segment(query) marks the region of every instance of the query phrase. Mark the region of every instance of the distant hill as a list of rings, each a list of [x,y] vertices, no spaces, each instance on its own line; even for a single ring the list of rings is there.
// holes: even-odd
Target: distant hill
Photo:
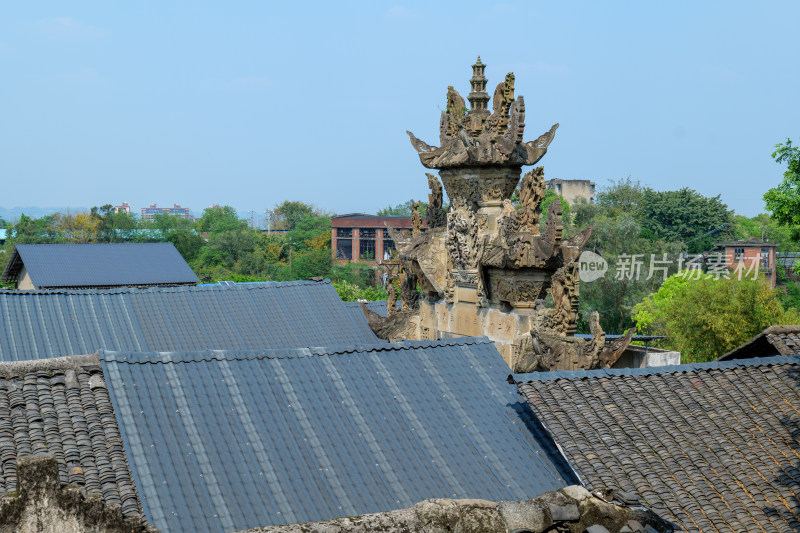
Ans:
[[[14,207],[10,208],[0,207],[0,218],[1,218],[9,222],[17,221],[23,213],[32,218],[38,218],[58,212],[82,212],[89,211],[89,208],[83,207],[39,207],[31,206],[29,207]]]

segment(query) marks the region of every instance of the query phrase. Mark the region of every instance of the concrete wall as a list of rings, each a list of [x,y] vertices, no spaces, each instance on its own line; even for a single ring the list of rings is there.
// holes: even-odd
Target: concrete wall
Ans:
[[[613,368],[641,368],[674,365],[680,364],[680,352],[674,351],[669,351],[656,348],[636,345],[630,345],[613,366]]]
[[[34,290],[36,289],[27,270],[24,265],[23,265],[19,272],[18,277],[17,284],[16,288],[20,290]]]
[[[589,180],[574,180],[552,179],[547,181],[546,185],[548,189],[552,190],[562,197],[569,205],[573,205],[578,198],[583,198],[588,202],[593,202],[595,194],[595,183]]]

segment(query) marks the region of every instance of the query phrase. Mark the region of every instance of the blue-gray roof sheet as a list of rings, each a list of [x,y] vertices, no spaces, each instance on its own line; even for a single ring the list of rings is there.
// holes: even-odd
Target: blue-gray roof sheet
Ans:
[[[92,353],[99,349],[141,351],[177,351],[215,349],[260,349],[348,344],[372,344],[380,342],[370,329],[365,318],[347,312],[330,282],[299,281],[229,286],[128,288],[97,290],[20,291],[0,290],[0,361],[13,361]]]
[[[18,244],[15,249],[36,288],[101,287],[149,285],[192,284],[200,281],[171,242],[159,243],[102,243],[80,244]]]
[[[507,383],[508,367],[490,341],[470,339],[399,343],[357,347],[247,351],[211,351],[184,353],[120,353],[100,351],[100,360],[146,516],[161,532],[231,531],[263,526],[321,520],[406,507],[431,497],[513,500],[529,498],[577,481],[568,465],[512,386]]]

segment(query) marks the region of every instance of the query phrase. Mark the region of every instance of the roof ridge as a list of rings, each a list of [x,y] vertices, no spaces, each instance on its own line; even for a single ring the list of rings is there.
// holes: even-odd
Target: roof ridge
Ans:
[[[18,361],[0,362],[0,377],[5,378],[24,375],[41,371],[53,371],[76,370],[81,367],[90,366],[98,366],[100,363],[97,353],[93,354],[81,355],[74,355],[59,357]]]
[[[382,352],[433,348],[445,346],[465,346],[492,343],[487,337],[464,337],[455,339],[443,339],[432,341],[405,341],[393,343],[371,344],[361,344],[342,346],[319,346],[257,350],[194,350],[163,352],[146,352],[103,350],[97,351],[100,361],[136,364],[156,364],[244,360],[287,359],[317,356],[331,356],[364,353]]]
[[[624,376],[641,376],[716,370],[721,370],[740,367],[750,367],[784,365],[800,365],[800,355],[793,355],[789,356],[777,356],[696,363],[638,368],[618,368],[588,370],[535,372],[523,374],[511,374],[517,384],[532,382],[550,381],[559,379],[576,380],[581,380],[604,377],[609,378]]]
[[[29,290],[0,289],[0,295],[26,296],[33,295],[71,294],[78,295],[101,294],[116,294],[133,293],[137,291],[162,292],[185,292],[223,290],[249,290],[271,288],[283,288],[291,286],[306,286],[322,284],[332,284],[329,278],[321,281],[301,280],[283,282],[275,281],[270,281],[247,284],[223,285],[218,284],[189,286],[166,286],[132,287],[128,286],[106,289],[51,289]]]

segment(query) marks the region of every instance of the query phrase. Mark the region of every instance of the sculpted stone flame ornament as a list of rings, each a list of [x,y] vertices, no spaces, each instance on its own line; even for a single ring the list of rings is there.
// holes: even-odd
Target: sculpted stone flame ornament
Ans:
[[[411,132],[407,132],[414,147],[418,152],[422,163],[426,168],[443,169],[455,167],[496,165],[501,166],[512,166],[533,165],[545,155],[547,148],[554,137],[558,123],[534,141],[523,143],[525,112],[523,97],[514,98],[514,76],[510,73],[495,91],[492,115],[485,108],[473,108],[467,112],[464,100],[452,86],[448,87],[446,107],[440,122],[440,147],[431,146],[416,138]],[[471,95],[480,92],[473,89]]]
[[[429,229],[446,226],[446,214],[443,208],[443,189],[437,177],[429,173],[426,173],[430,190],[428,206],[426,212],[426,221]]]
[[[591,339],[575,338],[578,318],[579,284],[577,259],[591,234],[591,226],[567,240],[563,238],[561,201],[553,201],[548,208],[544,231],[539,231],[546,185],[542,166],[527,172],[520,183],[521,166],[535,164],[544,156],[559,124],[554,125],[534,141],[524,142],[525,108],[524,98],[514,96],[515,77],[511,72],[495,88],[490,111],[485,66],[479,58],[473,66],[468,110],[464,99],[453,86],[448,87],[445,110],[440,118],[439,147],[432,146],[407,133],[425,168],[438,169],[441,182],[432,174],[427,174],[430,190],[427,214],[427,231],[423,234],[418,202],[413,205],[411,237],[389,228],[388,233],[395,242],[405,278],[401,285],[403,311],[384,318],[367,314],[377,336],[393,341],[401,338],[434,339],[443,336],[488,335],[514,371],[610,367],[627,348],[632,332],[608,345],[596,314],[589,316]],[[509,199],[519,183],[521,204],[516,210]],[[555,306],[545,309],[542,298],[549,291]],[[447,192],[451,205],[449,212],[443,210],[443,193]]]

